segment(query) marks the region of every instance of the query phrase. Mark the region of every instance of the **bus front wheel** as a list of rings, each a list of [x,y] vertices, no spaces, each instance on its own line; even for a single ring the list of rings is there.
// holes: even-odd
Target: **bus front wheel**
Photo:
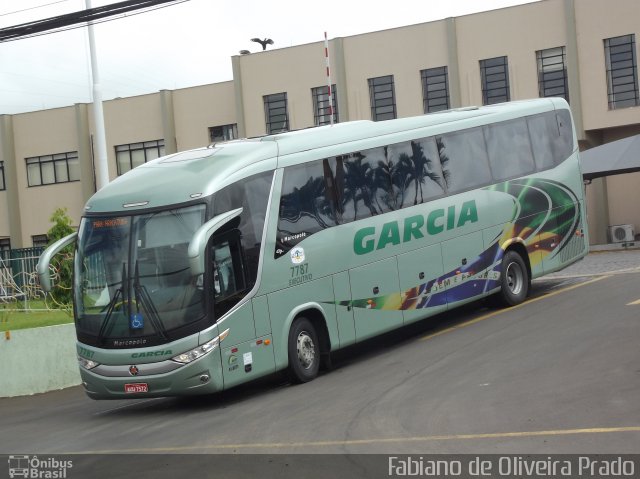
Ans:
[[[520,254],[512,250],[508,250],[503,257],[501,271],[501,288],[496,296],[500,303],[506,306],[513,306],[522,303],[528,295],[530,282],[527,268]]]
[[[307,318],[301,317],[294,321],[289,332],[288,345],[289,374],[292,381],[296,383],[303,383],[311,381],[317,376],[320,363],[320,357],[319,340],[314,326]]]

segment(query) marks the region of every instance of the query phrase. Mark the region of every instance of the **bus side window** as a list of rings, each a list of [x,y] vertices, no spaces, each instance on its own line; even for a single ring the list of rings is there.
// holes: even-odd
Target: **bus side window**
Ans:
[[[214,301],[214,311],[217,319],[231,309],[243,297],[247,287],[245,268],[240,242],[240,236],[236,230],[222,236],[222,238],[215,239],[211,247],[211,257],[213,273],[212,285]]]
[[[549,112],[532,116],[527,118],[533,151],[536,164],[538,170],[543,170],[551,168],[567,159],[571,154],[573,150],[573,132],[570,115],[567,110],[561,110],[556,112]]]
[[[332,195],[333,182],[329,184],[327,175],[331,173],[324,165],[323,160],[285,168],[279,208],[278,230],[277,234],[275,258],[280,257],[305,238],[319,231],[336,225],[336,214],[334,201]]]
[[[436,144],[434,138],[423,138],[416,140],[395,144],[389,146],[389,162],[393,186],[394,196],[397,200],[398,209],[419,204],[436,197],[445,194],[444,181]]]
[[[267,206],[274,174],[272,170],[243,179],[224,188],[214,195],[214,216],[242,206],[243,210],[238,228],[241,233],[241,243],[247,276],[248,286],[252,287],[256,282]]]
[[[388,160],[388,147],[379,147],[341,155],[328,159],[328,164],[335,179],[336,200],[340,223],[346,223],[367,218],[396,209],[396,200],[393,194],[393,189]]]
[[[554,134],[557,134],[557,129],[555,126],[555,120],[552,114],[542,114],[533,116],[527,118],[528,125],[535,162],[538,170],[545,170],[551,168],[556,164],[551,146]]]
[[[478,127],[444,135],[436,138],[443,174],[447,184],[448,192],[459,192],[492,183],[483,131]]]
[[[526,122],[523,118],[489,125],[484,128],[485,136],[492,173],[495,180],[499,181],[531,173],[535,170],[535,166]]]
[[[556,163],[560,163],[569,157],[573,151],[573,131],[570,114],[568,110],[558,110],[556,113],[556,118],[559,134],[556,138],[553,146]]]

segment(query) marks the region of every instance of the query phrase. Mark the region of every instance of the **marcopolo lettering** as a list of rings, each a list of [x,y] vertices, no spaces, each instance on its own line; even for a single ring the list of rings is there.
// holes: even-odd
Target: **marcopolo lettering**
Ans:
[[[426,235],[434,236],[446,231],[461,227],[468,223],[478,222],[478,215],[475,200],[463,202],[459,209],[454,205],[445,208],[433,210],[426,215],[417,215],[405,218],[401,225],[397,220],[382,224],[379,234],[375,227],[366,227],[359,230],[355,233],[353,246],[356,254],[360,255],[369,253],[375,250],[379,250],[391,245],[397,245],[422,238]]]
[[[159,351],[140,352],[131,354],[132,359],[133,358],[156,357],[160,356],[173,355],[172,350],[157,350]]]

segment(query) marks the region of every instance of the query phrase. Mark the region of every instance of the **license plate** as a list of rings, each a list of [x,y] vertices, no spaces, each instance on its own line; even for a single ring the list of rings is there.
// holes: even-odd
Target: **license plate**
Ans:
[[[141,393],[148,392],[148,384],[146,383],[132,383],[128,384],[125,384],[124,387],[125,393]]]

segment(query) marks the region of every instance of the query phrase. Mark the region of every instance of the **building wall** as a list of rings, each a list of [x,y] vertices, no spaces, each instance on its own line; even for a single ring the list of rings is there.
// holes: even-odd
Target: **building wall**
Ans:
[[[107,155],[109,174],[111,180],[117,177],[117,170],[115,146],[164,139],[160,93],[132,97],[116,99],[104,102],[104,119],[106,135]],[[95,137],[95,126],[93,122],[93,113],[90,113],[90,131]]]
[[[640,202],[640,172],[633,173],[610,176],[605,179],[607,184],[609,215],[609,220],[608,224],[603,226],[622,224],[630,224],[634,225],[635,232],[640,235],[640,215],[638,209]],[[640,135],[640,125],[636,125],[609,129],[604,131],[602,136],[604,144],[634,135]],[[597,201],[596,197],[592,201]]]
[[[322,42],[318,42],[299,46],[268,51],[239,57],[242,76],[245,122],[247,137],[265,135],[266,129],[263,96],[287,92],[288,100],[289,128],[293,130],[313,126],[313,113],[311,88],[326,85],[324,46]]]
[[[344,39],[344,52],[350,120],[372,120],[368,84],[369,79],[393,74],[397,116],[404,117],[423,114],[422,91],[420,71],[427,68],[447,66],[446,25],[445,20],[349,37]]]
[[[23,244],[15,244],[12,240],[12,247],[32,247],[31,238],[34,235],[46,234],[52,225],[49,221],[54,209],[65,206],[77,227],[83,205],[80,181],[28,187],[26,158],[77,151],[76,124],[74,107],[62,108],[21,114],[13,116],[14,142],[17,178],[17,185],[21,214]]]
[[[462,105],[482,105],[482,96],[480,66],[480,60],[503,56],[508,56],[510,91],[512,100],[532,98],[538,98],[538,82],[536,60],[536,51],[566,45],[566,34],[564,5],[562,1],[545,1],[455,18],[457,34]]]
[[[637,187],[640,185],[640,172],[612,176],[607,178],[607,186],[609,194],[609,215],[610,225],[627,224],[633,224],[636,232],[640,234],[640,217],[638,214],[638,205],[640,205],[640,188]]]
[[[180,151],[206,146],[210,143],[208,128],[212,127],[237,123],[234,98],[234,88],[233,81],[226,82],[176,90],[173,93],[174,118],[178,152]]]
[[[636,0],[617,0],[613,2],[598,0],[575,0],[579,63],[580,65],[584,130],[593,130],[640,123],[640,106],[613,110],[608,110],[607,86],[604,44],[604,39],[635,33],[636,37],[636,58],[640,60],[640,3]]]

